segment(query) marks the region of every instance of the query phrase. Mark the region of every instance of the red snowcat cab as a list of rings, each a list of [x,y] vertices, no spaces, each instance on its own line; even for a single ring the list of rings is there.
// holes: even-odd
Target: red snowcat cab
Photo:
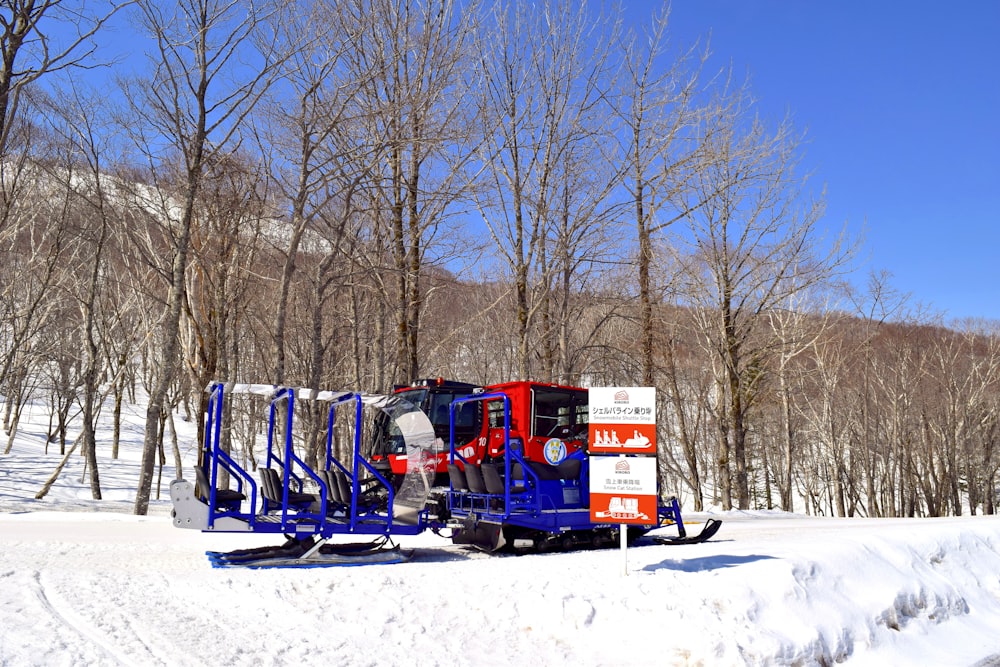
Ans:
[[[541,463],[550,463],[560,461],[584,448],[588,425],[588,391],[582,388],[527,381],[521,381],[491,385],[484,388],[483,393],[504,394],[510,400],[510,440],[523,443],[524,458]],[[455,451],[465,460],[478,464],[486,460],[504,456],[504,404],[502,400],[487,400],[486,404],[487,418],[479,438],[471,441],[455,436]],[[461,411],[471,409],[476,404],[460,406]]]
[[[437,378],[420,380],[409,386],[397,388],[393,395],[404,398],[427,415],[434,427],[436,437],[442,439],[442,447],[435,473],[435,486],[448,486],[448,453],[452,438],[449,407],[453,401],[479,393],[501,393],[509,397],[511,409],[511,439],[524,443],[524,458],[544,463],[560,460],[584,448],[588,418],[588,394],[586,389],[545,383],[524,381],[503,383],[482,387],[472,384]],[[478,402],[456,406],[454,448],[463,459],[478,464],[486,460],[502,457],[504,452],[504,404],[499,399],[484,402],[488,418],[483,419],[483,404]],[[386,415],[380,413],[374,425],[372,461],[375,468],[399,484],[407,470],[407,459],[405,443],[394,422]]]

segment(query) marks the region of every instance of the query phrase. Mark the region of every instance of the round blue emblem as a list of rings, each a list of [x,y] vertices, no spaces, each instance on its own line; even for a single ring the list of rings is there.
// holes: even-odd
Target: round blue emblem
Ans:
[[[560,438],[551,438],[545,443],[543,451],[545,460],[551,465],[557,465],[563,461],[567,455],[567,449],[565,444]]]

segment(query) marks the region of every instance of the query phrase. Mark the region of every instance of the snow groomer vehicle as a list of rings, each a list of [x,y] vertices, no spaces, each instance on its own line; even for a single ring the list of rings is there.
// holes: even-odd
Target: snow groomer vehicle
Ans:
[[[395,540],[429,530],[487,551],[530,552],[613,546],[626,528],[609,516],[607,522],[593,522],[590,511],[587,389],[526,381],[480,387],[438,380],[421,382],[387,396],[244,384],[214,383],[208,387],[209,407],[195,481],[177,480],[171,484],[174,526],[210,532],[273,533],[286,539],[278,546],[208,554],[213,564],[222,567],[301,567],[396,562],[410,558]],[[629,541],[655,528],[674,525],[677,536],[656,538],[665,543],[694,543],[711,538],[720,524],[710,520],[699,535],[688,537],[677,498],[659,498],[652,525],[627,527]]]

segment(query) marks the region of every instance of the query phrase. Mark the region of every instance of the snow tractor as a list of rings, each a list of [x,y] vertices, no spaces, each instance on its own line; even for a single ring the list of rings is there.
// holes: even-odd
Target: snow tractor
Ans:
[[[283,546],[208,554],[214,565],[222,567],[303,567],[404,561],[411,555],[394,544],[394,538],[430,530],[485,550],[523,552],[610,546],[619,541],[622,524],[593,522],[589,513],[588,390],[534,382],[514,382],[483,387],[440,381],[382,396],[281,387],[215,383],[209,386],[210,401],[200,462],[195,471],[197,484],[180,479],[171,484],[174,526],[212,532],[276,533],[287,537]],[[656,537],[661,542],[690,543],[707,540],[718,530],[719,522],[709,521],[698,536],[687,536],[676,498],[660,498],[652,525],[628,527],[627,539],[634,539],[656,527],[676,525],[677,537]],[[237,429],[234,402],[239,398],[261,414],[259,424],[243,419]],[[317,430],[296,426],[325,414],[324,440],[315,446]],[[344,543],[331,538],[347,535],[365,536],[369,541]],[[266,446],[251,444],[257,432],[266,433]],[[435,409],[433,422],[423,410],[446,405],[447,411]],[[448,484],[439,484],[443,471]],[[447,442],[441,437],[447,425]]]
[[[588,449],[589,406],[587,389],[534,382],[512,382],[484,387],[482,392],[452,401],[450,424],[462,423],[462,411],[485,416],[478,438],[470,440],[453,432],[449,438],[449,486],[446,505],[454,543],[474,545],[486,550],[524,552],[606,547],[618,544],[623,526],[617,522],[593,522],[590,509],[590,455]],[[687,536],[677,498],[658,498],[656,517],[651,525],[628,526],[627,539],[634,540],[654,528],[675,525],[679,536],[656,540],[673,543],[693,543],[707,540],[717,532],[720,522],[711,519],[698,536]]]

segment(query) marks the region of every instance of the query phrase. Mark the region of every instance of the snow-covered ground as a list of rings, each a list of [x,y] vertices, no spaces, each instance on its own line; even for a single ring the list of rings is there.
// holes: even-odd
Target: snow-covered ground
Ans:
[[[209,534],[172,528],[167,500],[155,501],[147,518],[129,515],[142,432],[136,416],[117,462],[103,448],[99,453],[106,501],[92,502],[81,458],[74,454],[45,500],[33,499],[62,457],[43,453],[43,430],[25,425],[10,455],[0,455],[0,665],[565,665],[832,665],[1000,665],[1000,518],[972,517],[925,520],[859,520],[819,519],[776,513],[726,513],[720,533],[710,543],[686,546],[644,545],[628,549],[627,577],[619,550],[499,557],[460,548],[430,534],[400,541],[416,551],[410,563],[356,567],[262,570],[213,569],[203,552],[272,544],[273,536]],[[183,446],[188,465],[194,457],[193,438],[186,432]],[[163,499],[174,470],[168,465],[163,472]]]

